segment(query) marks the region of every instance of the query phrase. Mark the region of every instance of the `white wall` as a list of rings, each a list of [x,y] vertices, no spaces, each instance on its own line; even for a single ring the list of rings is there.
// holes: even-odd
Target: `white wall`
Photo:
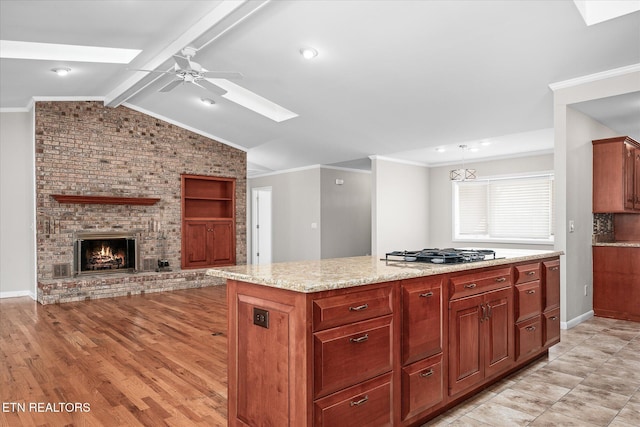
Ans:
[[[365,255],[371,254],[371,173],[364,171],[356,171],[322,167],[321,172],[321,259]],[[340,185],[336,185],[336,178],[344,182]]]
[[[0,112],[0,298],[30,295],[34,300],[36,296],[35,261],[35,220],[34,165],[35,159],[34,146],[34,124],[33,112]]]
[[[552,250],[554,245],[533,245],[513,244],[452,242],[453,223],[452,184],[449,178],[449,172],[452,166],[430,168],[430,184],[429,188],[430,202],[429,220],[430,238],[429,245],[436,248],[459,247],[521,248],[526,248],[542,250]],[[519,174],[546,171],[552,171],[554,167],[553,154],[530,156],[471,163],[465,166],[477,169],[477,177],[484,177]]]
[[[372,156],[372,254],[382,258],[388,252],[396,250],[415,250],[424,248],[429,245],[429,171],[427,167],[398,162],[376,156]]]
[[[251,189],[259,187],[272,187],[272,262],[277,262],[320,259],[321,255],[320,167],[314,167],[306,169],[248,179],[248,204],[247,209],[248,215],[247,240],[248,254],[252,254],[251,247]],[[312,228],[312,224],[316,224],[317,228]],[[248,263],[252,258],[248,256]]]
[[[570,108],[570,104],[640,91],[640,70],[622,73],[615,72],[589,79],[583,78],[573,84],[565,84],[554,89],[554,136],[555,142],[554,155],[556,187],[556,249],[564,251],[565,255],[561,259],[562,264],[561,277],[561,321],[564,327],[571,327],[592,316],[592,287],[589,288],[589,295],[584,296],[584,284],[592,284],[591,248],[592,225],[590,220],[592,211],[592,162],[591,140],[618,135],[612,131]],[[568,232],[568,222],[571,218],[576,221],[576,230],[573,234]]]

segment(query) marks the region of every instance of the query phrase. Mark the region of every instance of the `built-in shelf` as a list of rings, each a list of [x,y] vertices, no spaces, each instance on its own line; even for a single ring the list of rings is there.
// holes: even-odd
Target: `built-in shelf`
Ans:
[[[51,196],[60,203],[85,204],[104,204],[127,205],[143,205],[148,206],[156,204],[161,198],[130,197],[99,196],[79,195],[74,195],[52,194]]]

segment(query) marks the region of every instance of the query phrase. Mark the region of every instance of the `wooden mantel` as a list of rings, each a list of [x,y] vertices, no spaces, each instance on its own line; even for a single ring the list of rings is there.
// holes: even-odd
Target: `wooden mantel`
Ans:
[[[60,203],[85,204],[104,204],[127,205],[143,205],[148,206],[156,204],[161,198],[130,197],[101,196],[79,195],[74,195],[52,194],[51,196]]]

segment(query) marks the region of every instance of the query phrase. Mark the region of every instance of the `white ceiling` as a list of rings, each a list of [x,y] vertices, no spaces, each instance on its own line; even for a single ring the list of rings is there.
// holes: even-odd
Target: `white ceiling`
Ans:
[[[371,154],[433,165],[450,163],[461,159],[460,144],[477,145],[486,140],[492,144],[464,155],[468,160],[553,150],[553,97],[549,84],[640,63],[640,11],[587,27],[572,1],[309,1],[97,1],[0,1],[0,40],[10,40],[141,49],[142,53],[129,64],[0,59],[0,107],[4,112],[25,109],[32,99],[98,99],[111,106],[123,105],[140,110],[246,150],[252,172],[288,169],[318,164],[336,164],[366,168]],[[173,63],[171,56],[189,44],[200,50],[194,59],[209,70],[238,71],[245,77],[235,83],[300,115],[278,123],[196,86],[182,85],[167,94],[157,92],[169,78],[130,69],[169,69]],[[575,106],[620,133],[640,139],[640,92]],[[320,52],[314,60],[304,60],[298,50],[309,45]],[[62,66],[73,70],[62,79],[49,70]],[[199,101],[201,97],[213,98],[217,104],[207,108]],[[436,152],[435,147],[446,147],[445,153]]]

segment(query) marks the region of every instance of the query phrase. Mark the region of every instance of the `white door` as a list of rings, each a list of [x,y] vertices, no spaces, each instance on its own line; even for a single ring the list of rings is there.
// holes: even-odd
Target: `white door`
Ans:
[[[265,187],[261,188],[256,188],[252,189],[252,264],[271,264],[271,252],[272,244],[271,240],[272,230],[271,206],[272,194],[272,187]]]

